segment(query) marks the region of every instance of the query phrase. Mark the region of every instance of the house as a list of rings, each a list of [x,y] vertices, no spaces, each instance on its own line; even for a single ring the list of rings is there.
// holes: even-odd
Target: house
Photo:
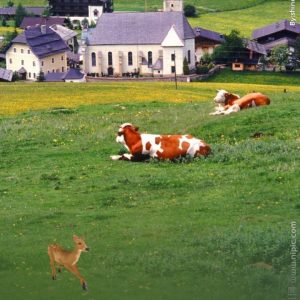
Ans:
[[[67,51],[70,50],[62,38],[50,28],[44,25],[41,26],[31,27],[26,30],[13,39],[11,44],[6,53],[6,69],[16,72],[24,79],[32,80],[36,80],[41,71],[45,74],[57,72],[63,72],[67,71]]]
[[[300,24],[295,23],[294,25],[290,25],[290,21],[286,20],[282,20],[272,24],[255,30],[253,31],[252,38],[256,40],[258,43],[263,44],[267,51],[271,51],[275,47],[279,45],[286,45],[292,50],[296,39],[300,34]]]
[[[267,55],[266,49],[265,49],[264,45],[262,45],[254,41],[246,40],[244,40],[245,48],[244,46],[244,51],[241,59],[237,60],[237,61],[232,63],[232,70],[234,71],[253,70],[251,71],[257,70],[259,62],[259,59],[263,56]]]
[[[86,18],[90,23],[95,22],[96,23],[101,14],[105,12],[113,12],[113,0],[76,0],[78,1],[70,0],[63,0],[65,1],[57,0],[49,0],[50,14],[53,16],[58,16],[69,17],[73,21],[81,21]]]
[[[15,17],[17,8],[16,6],[11,6],[13,7],[0,7],[0,17],[2,17],[6,19],[6,20],[11,19],[12,19]],[[33,7],[25,6],[24,8],[28,15],[30,15],[38,17],[42,16],[43,13],[45,9],[45,7]]]
[[[215,48],[222,44],[225,40],[224,36],[221,34],[217,32],[198,27],[193,28],[195,35],[195,53],[197,62],[199,62],[201,58],[205,53],[212,54]]]
[[[48,82],[78,82],[76,83],[86,82],[85,74],[79,71],[81,70],[71,68],[66,72],[49,73],[45,75],[45,81]]]
[[[20,28],[25,29],[29,27],[35,26],[46,25],[46,26],[59,25],[64,26],[65,18],[61,17],[24,17],[22,22],[20,26]]]
[[[168,76],[176,73],[179,75],[183,74],[183,62],[186,57],[190,69],[195,68],[195,35],[182,11],[176,11],[184,5],[176,6],[180,0],[174,1],[173,7],[171,1],[163,0],[170,5],[168,7],[165,2],[166,11],[158,12],[130,12],[103,14],[98,20],[96,28],[90,30],[84,34],[85,42],[81,49],[83,57],[83,70],[87,73],[93,74],[97,76],[120,76],[130,74],[137,74],[149,76]]]
[[[0,69],[0,82],[3,81],[12,81],[13,73],[14,72],[1,68]]]

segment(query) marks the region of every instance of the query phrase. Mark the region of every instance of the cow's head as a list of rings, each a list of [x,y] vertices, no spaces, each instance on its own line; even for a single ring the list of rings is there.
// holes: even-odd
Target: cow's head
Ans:
[[[215,98],[214,97],[214,102],[220,105],[224,105],[231,104],[229,105],[233,104],[231,102],[241,97],[237,96],[239,95],[229,93],[225,90],[217,90],[217,94]]]
[[[135,126],[130,123],[125,123],[120,126],[117,134],[116,141],[118,143],[122,143],[120,144],[126,145],[125,136],[131,133],[137,133],[139,128]]]

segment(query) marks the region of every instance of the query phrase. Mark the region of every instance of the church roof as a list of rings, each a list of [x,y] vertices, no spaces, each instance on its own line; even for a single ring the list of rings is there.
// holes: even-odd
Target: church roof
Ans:
[[[98,20],[96,28],[89,31],[87,35],[87,45],[124,45],[161,44],[173,25],[179,37],[182,41],[189,39],[194,39],[195,35],[185,16],[182,12],[148,12],[144,13],[136,12],[129,12],[124,13],[118,13],[102,14]]]

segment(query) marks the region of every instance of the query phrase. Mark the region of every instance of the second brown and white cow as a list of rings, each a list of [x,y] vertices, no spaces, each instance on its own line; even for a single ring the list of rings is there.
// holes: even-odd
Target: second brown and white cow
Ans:
[[[160,159],[168,159],[172,160],[181,157],[189,156],[193,158],[200,156],[207,156],[211,151],[210,146],[203,141],[190,135],[164,135],[139,133],[138,128],[129,123],[125,123],[120,126],[117,135],[116,142],[123,144],[126,147],[130,154],[116,155],[111,156],[111,160],[122,160],[137,161],[144,160],[150,157]]]
[[[214,99],[214,101],[218,106],[215,112],[210,115],[216,115],[225,114],[225,115],[240,111],[240,110],[252,107],[261,106],[270,104],[270,99],[265,95],[261,93],[250,93],[240,98],[239,95],[233,94],[228,92],[224,90],[217,90],[218,93]]]

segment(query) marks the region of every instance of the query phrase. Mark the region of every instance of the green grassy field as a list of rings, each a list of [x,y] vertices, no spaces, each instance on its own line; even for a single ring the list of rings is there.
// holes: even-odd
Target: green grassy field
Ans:
[[[268,85],[295,86],[300,86],[300,72],[294,73],[295,72],[290,73],[284,72],[271,72],[267,71],[257,72],[250,71],[236,72],[229,69],[225,69],[211,77],[207,79],[208,82],[225,83],[230,83],[235,82],[243,84],[251,84],[249,83],[256,84]]]
[[[22,100],[47,98],[44,108],[32,106],[38,111],[28,111],[25,106],[22,113],[8,116],[1,112],[0,125],[0,289],[2,299],[179,299],[248,299],[287,299],[288,280],[290,272],[290,221],[300,222],[299,179],[299,105],[300,87],[294,87],[284,94],[280,86],[260,86],[260,91],[267,93],[272,101],[270,106],[247,110],[227,117],[212,117],[207,114],[213,110],[212,98],[218,83],[180,84],[178,92],[174,91],[172,84],[113,84],[109,85],[93,84],[82,85],[68,84],[38,84],[0,84],[1,103],[13,102],[16,106]],[[124,122],[131,122],[140,126],[140,130],[155,133],[190,133],[205,140],[212,146],[213,154],[205,159],[173,163],[169,162],[131,163],[110,161],[109,156],[123,149],[114,141],[118,125]],[[89,285],[89,292],[82,292],[78,281],[66,271],[58,275],[58,281],[51,281],[46,245],[55,241],[67,248],[72,248],[73,233],[84,236],[91,252],[82,254],[78,266]],[[235,92],[258,89],[258,85],[237,85]],[[81,98],[76,98],[69,109],[58,109],[66,105],[79,90]],[[261,261],[272,267],[272,271],[257,267]],[[262,133],[261,138],[252,138],[256,132]],[[234,87],[222,82],[222,87]],[[69,99],[64,99],[65,93],[70,93]],[[110,92],[116,96],[110,99]],[[122,98],[123,92],[128,99]]]

